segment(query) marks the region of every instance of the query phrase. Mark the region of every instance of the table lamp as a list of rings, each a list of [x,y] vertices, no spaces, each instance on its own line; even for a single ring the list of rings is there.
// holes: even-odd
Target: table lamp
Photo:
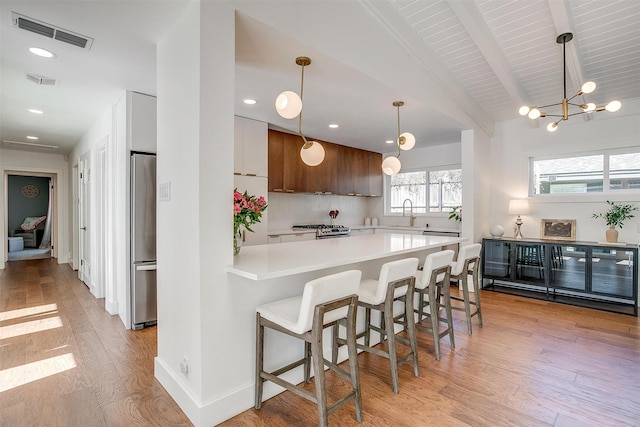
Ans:
[[[529,213],[529,205],[527,199],[513,199],[509,201],[508,213],[512,215],[518,215],[515,223],[516,227],[514,229],[514,237],[517,239],[522,239],[521,226],[523,222],[522,221],[520,215]]]

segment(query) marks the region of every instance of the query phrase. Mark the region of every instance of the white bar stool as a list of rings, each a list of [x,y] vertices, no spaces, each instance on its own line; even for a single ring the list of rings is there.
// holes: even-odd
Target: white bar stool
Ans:
[[[398,376],[397,367],[409,361],[413,360],[414,376],[419,377],[419,371],[417,349],[417,343],[414,316],[407,316],[406,328],[410,339],[395,335],[393,305],[395,301],[404,301],[404,313],[413,313],[413,298],[415,279],[418,263],[418,258],[408,258],[383,264],[378,279],[363,279],[357,292],[358,298],[358,305],[365,308],[365,330],[355,336],[359,338],[364,337],[364,344],[356,343],[358,349],[389,359],[392,379],[392,386],[394,393],[398,393]],[[379,333],[381,344],[387,338],[387,351],[370,346],[371,329]],[[332,359],[335,364],[337,358],[338,346],[344,344],[344,340],[338,337],[338,328],[334,328],[333,339],[333,354]],[[396,347],[396,340],[410,347],[410,352],[402,358],[398,359]],[[371,310],[376,310],[381,313],[380,326],[371,325]]]
[[[454,334],[450,293],[450,272],[454,254],[454,250],[445,250],[427,255],[422,271],[417,271],[415,291],[418,296],[417,308],[414,312],[419,316],[415,328],[432,333],[433,337],[436,360],[440,360],[440,339],[448,334],[451,346],[455,348]],[[425,317],[432,323],[430,327],[421,323]],[[445,317],[440,317],[440,311],[444,307]],[[441,322],[446,324],[446,328],[440,329]]]
[[[478,273],[480,260],[481,244],[475,243],[461,248],[456,261],[451,263],[451,280],[455,280],[461,285],[462,289],[463,297],[450,296],[452,300],[463,302],[463,306],[452,305],[453,310],[465,311],[466,315],[468,334],[472,335],[472,326],[471,319],[474,315],[478,317],[479,327],[482,327],[482,319],[479,289],[479,277]],[[468,282],[468,275],[472,275],[472,284],[475,296],[474,300],[470,300]],[[475,306],[475,310],[471,312],[471,305]]]
[[[270,381],[296,394],[317,404],[320,426],[327,426],[329,415],[350,400],[354,400],[357,422],[362,421],[362,407],[356,345],[356,320],[358,299],[356,295],[361,278],[361,272],[356,269],[316,279],[306,283],[302,295],[273,302],[256,307],[256,363],[255,408],[260,410],[262,402],[263,385],[265,381]],[[303,340],[306,345],[303,358],[272,372],[264,371],[264,327],[266,327]],[[347,328],[346,342],[348,347],[349,373],[323,357],[323,329],[334,325],[343,318]],[[331,405],[327,405],[324,367],[325,365],[342,377],[351,382],[352,391]],[[297,366],[304,365],[304,383],[310,383],[310,363],[313,363],[316,393],[312,393],[279,377]]]

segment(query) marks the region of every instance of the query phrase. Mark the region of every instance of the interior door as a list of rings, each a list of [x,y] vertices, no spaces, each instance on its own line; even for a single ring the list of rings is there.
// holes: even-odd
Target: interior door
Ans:
[[[78,211],[79,225],[79,261],[78,276],[86,285],[90,287],[91,268],[90,255],[89,221],[90,215],[90,153],[86,153],[80,157],[78,168],[79,175],[78,179],[79,185]]]

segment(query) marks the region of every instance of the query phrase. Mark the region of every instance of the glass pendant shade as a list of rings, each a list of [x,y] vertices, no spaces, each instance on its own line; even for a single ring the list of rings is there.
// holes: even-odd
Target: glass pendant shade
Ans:
[[[394,175],[399,172],[401,168],[401,162],[397,157],[391,156],[384,159],[382,163],[382,168],[383,172],[387,175]]]
[[[400,141],[398,141],[400,149],[404,150],[408,150],[412,149],[415,145],[416,140],[415,139],[414,135],[409,132],[404,132],[399,136]],[[401,144],[400,142],[404,137],[404,143]]]
[[[597,106],[593,103],[588,103],[583,107],[583,111],[588,112],[590,112],[595,111],[596,107]]]
[[[316,141],[308,141],[312,145],[308,148],[301,148],[300,153],[301,158],[304,163],[309,166],[316,166],[323,162],[325,155],[325,151],[321,144]]]
[[[587,81],[589,82],[586,82],[582,85],[581,90],[583,93],[588,94],[594,91],[596,87],[596,83],[592,81]]]
[[[606,110],[610,112],[614,112],[618,111],[621,107],[621,102],[616,100],[617,101],[612,101],[607,104],[605,108]]]
[[[275,102],[275,106],[276,110],[280,116],[286,119],[291,119],[297,117],[300,113],[302,109],[302,101],[299,95],[292,91],[284,91],[278,95]]]
[[[557,130],[558,126],[559,125],[555,122],[553,122],[548,124],[547,129],[549,132],[553,132]]]
[[[521,108],[520,106],[519,113],[522,117],[523,116],[527,115],[529,113],[530,109],[528,106],[522,106]]]

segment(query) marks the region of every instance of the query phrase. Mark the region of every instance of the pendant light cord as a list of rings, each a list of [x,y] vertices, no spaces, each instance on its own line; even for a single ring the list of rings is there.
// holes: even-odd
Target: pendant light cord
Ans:
[[[301,110],[299,115],[299,119],[298,132],[304,142],[303,147],[303,149],[307,149],[311,147],[312,145],[313,144],[309,143],[302,132],[302,117],[304,106],[304,102],[302,102],[302,109]],[[305,65],[301,64],[302,69],[301,76],[301,84],[300,95],[301,101],[303,101],[304,76],[304,71]]]

